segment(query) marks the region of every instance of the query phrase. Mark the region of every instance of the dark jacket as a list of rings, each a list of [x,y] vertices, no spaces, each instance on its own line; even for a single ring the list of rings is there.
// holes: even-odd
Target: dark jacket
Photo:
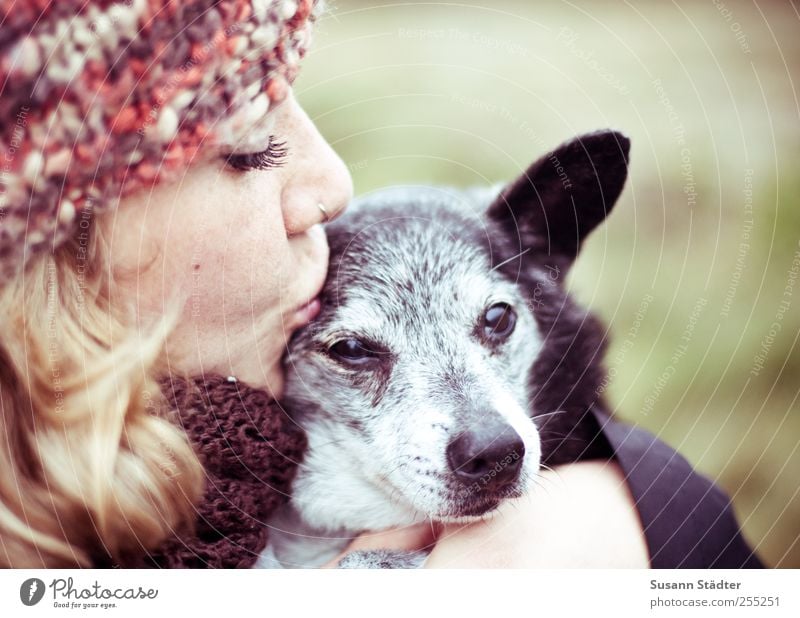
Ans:
[[[597,407],[592,409],[615,460],[621,467],[634,500],[643,526],[652,568],[763,568],[763,565],[743,537],[727,496],[709,479],[697,473],[681,455],[648,432],[614,420]]]

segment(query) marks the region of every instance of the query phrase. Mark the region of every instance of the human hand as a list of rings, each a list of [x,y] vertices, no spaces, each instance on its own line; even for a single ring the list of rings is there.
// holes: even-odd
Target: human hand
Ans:
[[[639,517],[619,466],[614,462],[592,461],[563,465],[552,471],[541,471],[539,484],[535,490],[522,498],[505,503],[487,519],[469,524],[447,524],[442,527],[435,547],[425,564],[425,568],[649,568],[649,555]]]
[[[354,539],[342,553],[326,564],[323,568],[336,568],[343,557],[348,554],[355,551],[365,551],[387,549],[405,551],[418,551],[428,549],[435,543],[437,534],[442,525],[434,522],[423,522],[414,525],[377,532],[370,532],[362,534]]]
[[[361,535],[325,567],[336,567],[343,556],[353,551],[384,549],[415,551],[435,545],[425,564],[425,568],[649,568],[649,556],[638,514],[619,466],[615,462],[593,461],[563,465],[554,470],[541,471],[538,488],[524,497],[506,502],[488,517],[468,524],[436,524],[429,522],[403,528]]]

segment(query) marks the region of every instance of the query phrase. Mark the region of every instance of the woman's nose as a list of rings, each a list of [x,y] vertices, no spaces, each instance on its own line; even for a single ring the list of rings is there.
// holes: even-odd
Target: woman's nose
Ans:
[[[286,130],[281,132],[281,139],[285,139],[290,150],[289,159],[283,171],[286,175],[281,197],[282,209],[286,232],[290,236],[303,233],[313,225],[331,220],[343,211],[353,196],[352,180],[345,164],[323,137],[310,119],[291,94],[285,102],[284,113],[279,125]]]

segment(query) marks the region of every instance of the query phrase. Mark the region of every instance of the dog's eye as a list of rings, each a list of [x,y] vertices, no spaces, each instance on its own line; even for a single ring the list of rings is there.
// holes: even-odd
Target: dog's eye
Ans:
[[[338,341],[329,348],[329,352],[333,358],[350,365],[363,365],[369,363],[376,357],[376,353],[369,349],[358,339],[349,338]]]
[[[503,303],[498,303],[488,308],[484,315],[483,324],[484,335],[487,339],[498,340],[506,338],[513,332],[516,322],[516,315],[512,308],[507,304]]]

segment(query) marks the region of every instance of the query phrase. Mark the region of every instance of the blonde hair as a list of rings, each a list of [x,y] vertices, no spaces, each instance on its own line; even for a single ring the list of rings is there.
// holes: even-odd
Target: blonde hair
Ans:
[[[194,503],[202,492],[202,469],[183,432],[170,419],[155,377],[159,372],[165,331],[142,335],[130,326],[130,322],[109,300],[110,271],[106,245],[89,215],[76,236],[56,251],[35,257],[25,272],[0,289],[0,533],[0,567],[46,567],[91,566],[99,559],[121,560],[126,556],[141,555],[194,517]]]

